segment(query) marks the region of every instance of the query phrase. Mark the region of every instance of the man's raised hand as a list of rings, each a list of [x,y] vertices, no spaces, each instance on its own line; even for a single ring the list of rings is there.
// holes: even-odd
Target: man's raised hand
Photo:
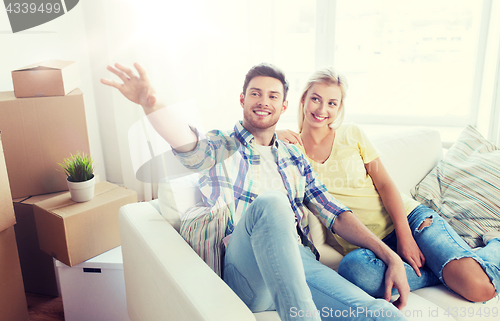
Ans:
[[[106,85],[116,88],[128,99],[133,102],[142,106],[148,114],[147,110],[152,108],[156,103],[157,99],[156,100],[155,92],[143,68],[138,63],[134,63],[134,66],[139,74],[137,75],[132,71],[134,70],[117,63],[113,66],[108,66],[107,69],[108,70],[116,75],[121,79],[123,83],[120,83],[116,81],[107,79],[101,79],[101,82]]]

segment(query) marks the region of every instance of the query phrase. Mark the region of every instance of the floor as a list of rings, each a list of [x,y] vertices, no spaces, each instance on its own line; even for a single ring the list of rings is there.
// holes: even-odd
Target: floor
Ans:
[[[64,321],[64,314],[62,301],[62,297],[55,297],[36,294],[30,293],[26,293],[30,321]]]

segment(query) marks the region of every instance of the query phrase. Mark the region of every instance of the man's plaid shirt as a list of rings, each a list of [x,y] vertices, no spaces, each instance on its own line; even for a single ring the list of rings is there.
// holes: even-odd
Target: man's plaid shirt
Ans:
[[[258,182],[260,178],[260,156],[254,147],[256,143],[253,135],[244,128],[240,121],[235,126],[233,131],[223,131],[215,130],[203,135],[193,128],[198,137],[198,143],[194,150],[186,153],[176,153],[183,165],[190,169],[200,171],[202,175],[199,181],[204,206],[211,208],[224,204],[228,206],[230,214],[226,230],[226,235],[231,234],[235,226],[250,204],[259,194]],[[328,193],[327,189],[318,179],[305,155],[296,146],[279,141],[275,133],[272,143],[272,151],[289,198],[290,204],[296,218],[298,226],[312,247],[314,253],[318,254],[312,244],[308,223],[306,206],[330,231],[337,216],[341,213],[350,210]]]

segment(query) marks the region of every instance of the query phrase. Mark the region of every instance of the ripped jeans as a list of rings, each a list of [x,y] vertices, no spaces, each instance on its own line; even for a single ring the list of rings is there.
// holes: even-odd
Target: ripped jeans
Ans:
[[[461,258],[470,257],[478,262],[489,277],[498,293],[500,282],[500,239],[491,240],[485,247],[472,250],[443,218],[431,209],[423,205],[418,205],[408,216],[408,222],[416,242],[426,259],[425,265],[420,269],[422,276],[418,277],[412,267],[405,262],[405,268],[409,284],[412,291],[417,289],[442,283],[446,286],[443,280],[442,272],[445,265],[452,260]],[[374,253],[366,249],[357,249],[347,254],[342,260],[339,267],[339,274],[348,280],[357,285],[374,297],[384,297],[384,280],[387,267],[383,261],[376,257]],[[397,251],[397,240],[395,230],[382,240],[395,251]],[[418,228],[427,218],[431,218],[431,225]],[[397,289],[393,289],[393,294],[397,293]]]

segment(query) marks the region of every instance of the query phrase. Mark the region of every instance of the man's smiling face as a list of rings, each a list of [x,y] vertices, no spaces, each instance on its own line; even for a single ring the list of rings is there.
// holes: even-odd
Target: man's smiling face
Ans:
[[[244,111],[244,115],[243,126],[251,133],[255,135],[254,131],[265,130],[275,126],[281,115],[287,108],[288,102],[284,100],[284,91],[283,84],[276,78],[262,76],[258,76],[251,79],[248,85],[246,92],[240,95],[240,103]]]

